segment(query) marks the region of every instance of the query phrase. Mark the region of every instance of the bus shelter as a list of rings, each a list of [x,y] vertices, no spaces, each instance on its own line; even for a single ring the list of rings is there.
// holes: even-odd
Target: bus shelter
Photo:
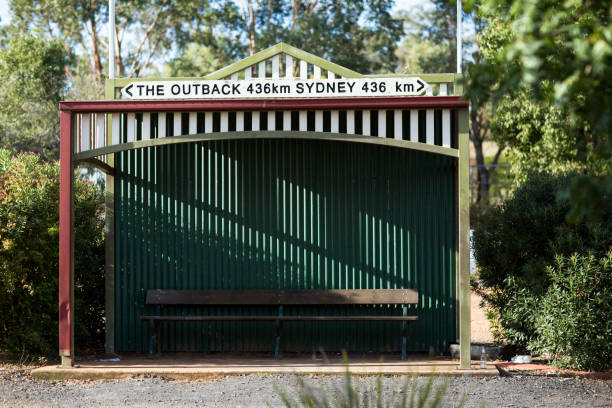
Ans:
[[[63,365],[74,364],[73,305],[73,244],[73,176],[77,163],[90,163],[106,173],[106,348],[108,352],[144,352],[147,348],[151,329],[138,318],[146,311],[145,292],[151,289],[417,289],[419,298],[413,311],[420,319],[409,327],[408,348],[414,351],[447,351],[450,343],[460,342],[460,368],[469,368],[470,354],[468,102],[461,98],[462,88],[457,74],[363,75],[282,43],[201,78],[143,79],[108,79],[106,85],[106,100],[60,102],[60,184],[59,349]],[[379,352],[398,352],[397,325],[389,323],[314,322],[286,327],[285,350],[307,353],[315,349]],[[261,322],[174,322],[164,326],[161,335],[165,351],[269,351],[268,331]],[[380,305],[374,313],[389,313],[392,306]]]

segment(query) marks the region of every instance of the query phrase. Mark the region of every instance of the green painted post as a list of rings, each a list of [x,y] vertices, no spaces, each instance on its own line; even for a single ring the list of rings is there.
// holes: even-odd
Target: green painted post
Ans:
[[[468,110],[465,109],[458,112],[458,141],[459,145],[458,172],[458,212],[459,216],[458,231],[458,276],[459,298],[459,321],[460,359],[460,369],[470,369],[471,324],[470,311],[471,306],[470,295],[469,246],[469,210],[470,206],[469,197],[469,141]]]
[[[454,91],[453,94],[456,95],[463,95],[463,88],[462,75],[460,74],[455,74],[453,83],[454,87]]]
[[[114,282],[115,262],[114,239],[114,176],[106,173],[105,188],[105,251],[105,315],[106,319],[105,336],[105,352],[108,354],[113,354],[115,350],[115,309]],[[115,79],[107,79],[105,86],[105,99],[115,99]],[[107,123],[107,146],[112,145],[112,118],[108,114]],[[108,165],[114,168],[114,153],[106,155]]]

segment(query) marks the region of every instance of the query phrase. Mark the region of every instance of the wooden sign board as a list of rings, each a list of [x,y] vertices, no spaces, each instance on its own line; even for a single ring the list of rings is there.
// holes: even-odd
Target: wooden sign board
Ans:
[[[424,94],[430,85],[415,76],[410,78],[355,78],[302,80],[282,79],[221,80],[149,81],[134,81],[121,89],[121,99],[144,100],[167,99],[214,99],[291,98],[376,97],[407,96],[416,96]]]

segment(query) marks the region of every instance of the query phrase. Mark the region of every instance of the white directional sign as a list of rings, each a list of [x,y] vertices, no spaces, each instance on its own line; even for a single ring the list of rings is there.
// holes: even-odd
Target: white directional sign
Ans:
[[[410,78],[356,78],[299,80],[283,79],[220,80],[148,81],[134,81],[121,89],[122,98],[138,100],[151,99],[232,99],[265,98],[316,98],[349,97],[415,96],[424,94],[430,85],[415,76]]]

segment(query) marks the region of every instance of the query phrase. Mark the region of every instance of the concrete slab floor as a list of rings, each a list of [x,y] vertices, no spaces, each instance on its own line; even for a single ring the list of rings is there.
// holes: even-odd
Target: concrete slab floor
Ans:
[[[54,380],[77,379],[87,379],[92,380],[129,378],[135,376],[153,375],[185,380],[214,378],[222,376],[252,374],[320,374],[324,375],[345,373],[346,367],[341,357],[333,356],[326,361],[321,358],[314,359],[309,356],[287,356],[275,361],[272,356],[215,354],[207,356],[187,356],[179,355],[165,356],[149,359],[143,356],[123,356],[120,361],[79,361],[73,368],[66,368],[56,365],[45,366],[32,371],[31,375],[36,378]],[[458,361],[447,358],[430,358],[419,356],[411,356],[405,361],[394,355],[386,355],[381,357],[350,355],[349,360],[349,371],[356,375],[443,375],[496,376],[499,372],[490,362],[485,369],[479,369],[479,362],[474,361],[470,370],[459,370]]]

